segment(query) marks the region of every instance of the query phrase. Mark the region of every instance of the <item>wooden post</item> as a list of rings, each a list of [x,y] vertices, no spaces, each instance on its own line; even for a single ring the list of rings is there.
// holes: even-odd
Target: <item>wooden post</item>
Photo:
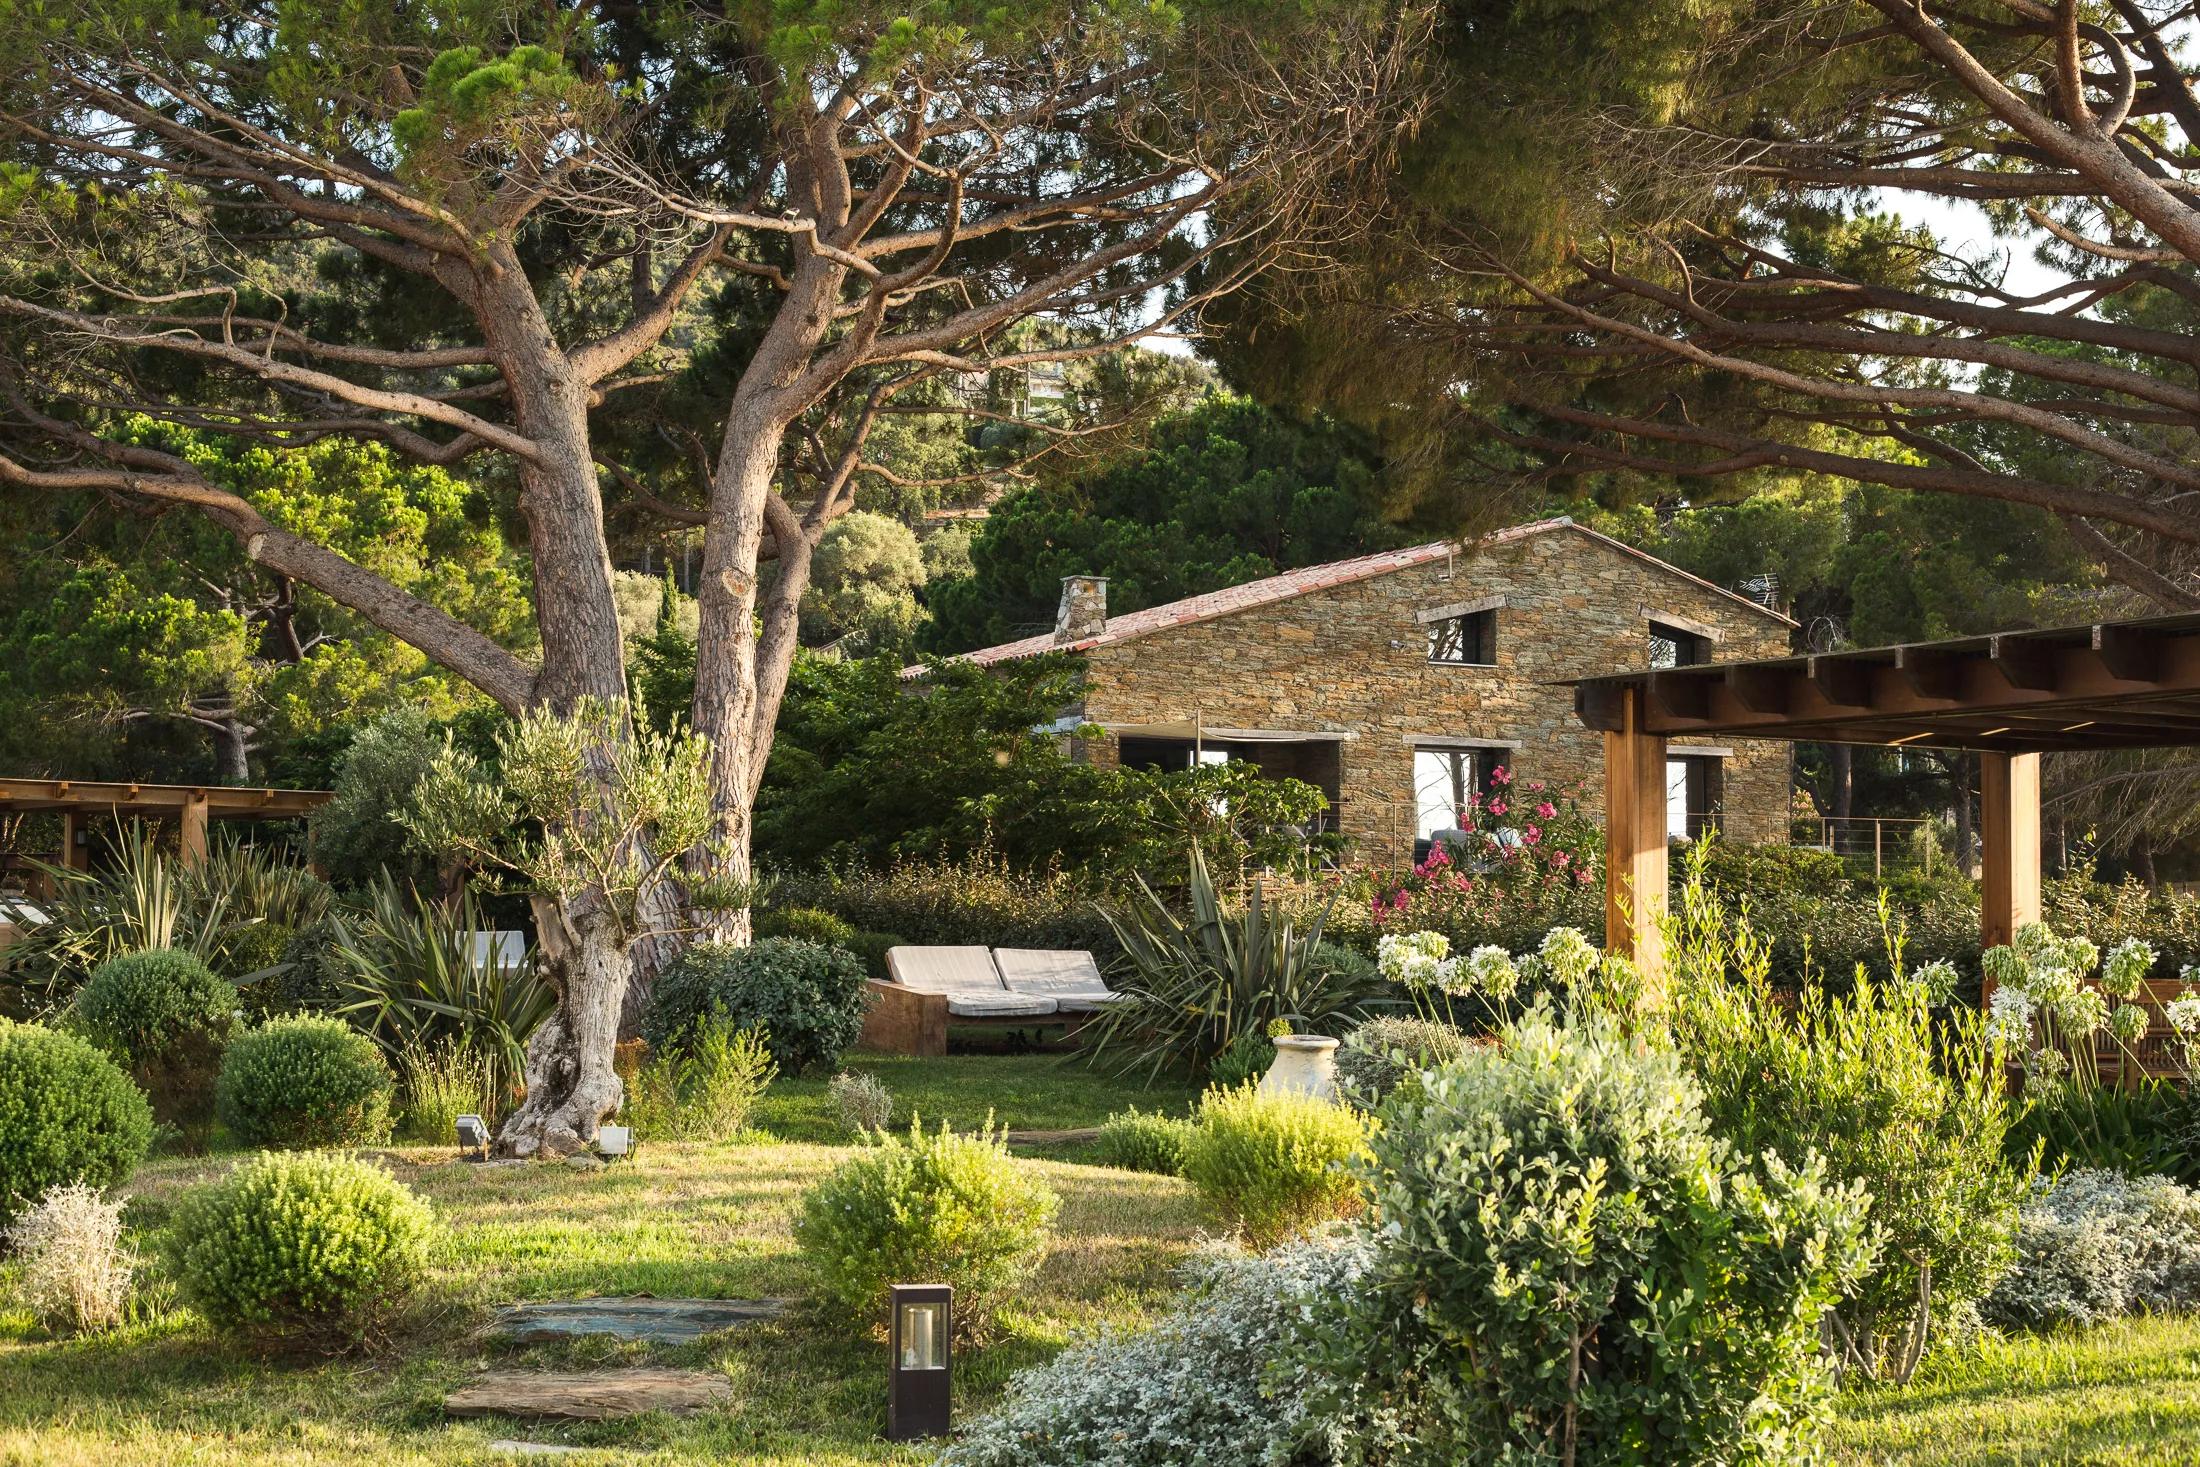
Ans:
[[[1883,877],[1883,821],[1875,817],[1874,822],[1874,863],[1875,879]]]
[[[187,869],[197,869],[204,865],[208,852],[208,798],[203,790],[196,790],[187,795],[181,808],[179,831],[179,854],[182,865]]]
[[[61,816],[61,835],[62,847],[58,864],[67,869],[82,870],[89,868],[91,853],[88,844],[79,843],[85,832],[85,815],[76,809],[65,809]]]
[[[1666,908],[1668,884],[1668,848],[1665,738],[1640,731],[1643,690],[1630,688],[1624,692],[1622,729],[1606,733],[1606,937],[1608,950],[1628,956],[1646,980],[1646,993],[1654,998],[1661,992],[1665,964],[1659,923]]]
[[[2017,928],[2041,917],[2040,755],[1980,753],[1981,941],[1986,948],[2011,943]]]

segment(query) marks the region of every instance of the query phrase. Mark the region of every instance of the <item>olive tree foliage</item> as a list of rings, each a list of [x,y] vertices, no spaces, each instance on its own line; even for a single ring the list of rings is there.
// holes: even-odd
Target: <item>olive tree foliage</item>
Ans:
[[[1504,5],[1452,0],[1447,100],[1423,134],[1359,284],[1343,291],[1278,292],[1243,352],[1250,366],[1368,415],[1414,418],[1481,482],[1693,498],[1816,474],[2035,506],[2054,513],[2102,568],[2172,608],[2200,606],[2195,325],[2200,323],[2200,92],[2187,59],[2192,7],[2163,0],[1736,0]]]
[[[1311,264],[1362,223],[1366,180],[1413,118],[1426,15],[1408,4],[1323,0],[1281,14],[1228,0],[875,3],[843,0],[609,6],[473,0],[394,6],[335,0],[112,0],[111,4],[0,9],[0,338],[0,491],[104,494],[139,512],[193,511],[228,533],[256,567],[322,593],[466,679],[514,716],[623,702],[627,683],[605,531],[606,500],[664,502],[620,452],[671,432],[692,459],[702,543],[692,727],[705,742],[715,878],[746,879],[750,814],[792,658],[815,545],[873,469],[865,445],[909,401],[939,412],[944,378],[1099,355],[1153,332],[1196,331],[1210,304],[1268,266]],[[117,430],[124,413],[292,447],[334,437],[380,442],[408,460],[509,479],[526,536],[541,655],[530,661],[172,453]],[[621,927],[602,892],[570,903],[577,964],[600,976]],[[692,384],[679,426],[622,407],[670,378]],[[1077,326],[1067,337],[1029,339],[1012,329],[1039,318]],[[746,935],[745,909],[710,914],[721,935]]]
[[[400,819],[422,847],[511,881],[528,895],[559,1008],[527,1042],[528,1097],[502,1133],[514,1154],[563,1153],[586,1145],[599,1118],[617,1108],[624,1090],[610,1062],[620,1023],[627,949],[647,937],[664,935],[651,895],[681,860],[703,853],[705,871],[727,870],[709,797],[707,744],[694,734],[629,727],[623,706],[585,699],[571,716],[537,708],[504,726],[496,736],[494,777],[479,758],[446,740],[414,787]],[[690,880],[689,901],[700,912],[747,904],[748,888],[717,875]],[[609,933],[591,942],[590,925]]]

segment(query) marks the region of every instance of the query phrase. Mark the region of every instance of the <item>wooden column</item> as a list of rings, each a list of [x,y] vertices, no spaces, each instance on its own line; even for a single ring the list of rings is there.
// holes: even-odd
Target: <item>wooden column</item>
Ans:
[[[1606,938],[1608,950],[1630,957],[1646,980],[1648,994],[1660,992],[1665,964],[1659,922],[1666,908],[1668,884],[1668,848],[1666,776],[1667,740],[1641,731],[1643,690],[1630,688],[1623,693],[1622,729],[1606,733]]]
[[[2019,926],[2039,920],[2041,911],[2040,756],[2036,753],[2014,755],[1980,752],[1981,942],[1987,947],[2009,944]]]
[[[85,814],[73,809],[64,809],[61,814],[61,849],[59,864],[67,869],[80,870],[89,869],[91,852],[88,844],[79,843],[86,831],[87,825]]]
[[[188,869],[196,869],[204,865],[208,852],[208,800],[204,790],[189,793],[181,807],[179,830],[179,855],[183,866]]]

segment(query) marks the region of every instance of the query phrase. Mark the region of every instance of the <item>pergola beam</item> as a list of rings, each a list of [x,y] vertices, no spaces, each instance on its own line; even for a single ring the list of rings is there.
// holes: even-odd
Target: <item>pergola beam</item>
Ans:
[[[1978,750],[1982,792],[1981,938],[1991,947],[2040,916],[2040,753],[2064,750],[2200,747],[2200,613],[1740,663],[1638,671],[1577,682],[1576,712],[1586,726],[1606,734],[1607,822],[1607,943],[1633,957],[1655,984],[1664,965],[1656,928],[1667,894],[1664,764],[1668,739],[1714,737]]]

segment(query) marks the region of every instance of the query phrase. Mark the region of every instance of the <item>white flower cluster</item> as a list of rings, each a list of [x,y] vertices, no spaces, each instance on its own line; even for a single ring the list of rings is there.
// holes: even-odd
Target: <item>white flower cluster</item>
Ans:
[[[1947,1005],[1952,999],[1960,976],[1954,963],[1946,959],[1940,959],[1921,965],[1911,976],[1912,980],[1922,991],[1928,1004],[1934,1006]]]
[[[2103,963],[2100,985],[2104,991],[2118,998],[2129,999],[2137,994],[2157,958],[2156,950],[2142,939],[2133,937],[2124,939],[2111,948]]]
[[[2164,1005],[2165,1016],[2172,1029],[2182,1038],[2191,1039],[2200,1036],[2200,993],[2190,986],[2199,970],[2187,967],[2185,974],[2188,985],[2179,995]]]
[[[1541,943],[1538,954],[1547,973],[1567,988],[1576,987],[1587,981],[1599,965],[1600,953],[1581,931],[1571,925],[1551,928]]]
[[[1449,989],[1457,964],[1449,958],[1450,946],[1447,936],[1434,930],[1382,935],[1378,945],[1378,969],[1382,977],[1412,990]]]
[[[1498,945],[1483,945],[1475,948],[1457,969],[1450,987],[1452,992],[1462,994],[1478,993],[1501,999],[1508,997],[1519,987],[1521,974],[1511,955]]]
[[[2034,1005],[2023,989],[2005,985],[1995,989],[1990,1004],[1985,1030],[1988,1042],[1997,1042],[2013,1051],[2029,1046]]]
[[[1306,1420],[1306,1400],[1317,1376],[1293,1342],[1320,1331],[1368,1265],[1367,1244],[1350,1240],[1301,1242],[1258,1257],[1214,1251],[1193,1264],[1193,1289],[1173,1313],[1145,1332],[1105,1334],[1066,1350],[1046,1365],[1017,1374],[1002,1405],[974,1423],[939,1460],[941,1467],[1163,1467],[1190,1462],[1209,1467],[1278,1467],[1323,1426]]]

